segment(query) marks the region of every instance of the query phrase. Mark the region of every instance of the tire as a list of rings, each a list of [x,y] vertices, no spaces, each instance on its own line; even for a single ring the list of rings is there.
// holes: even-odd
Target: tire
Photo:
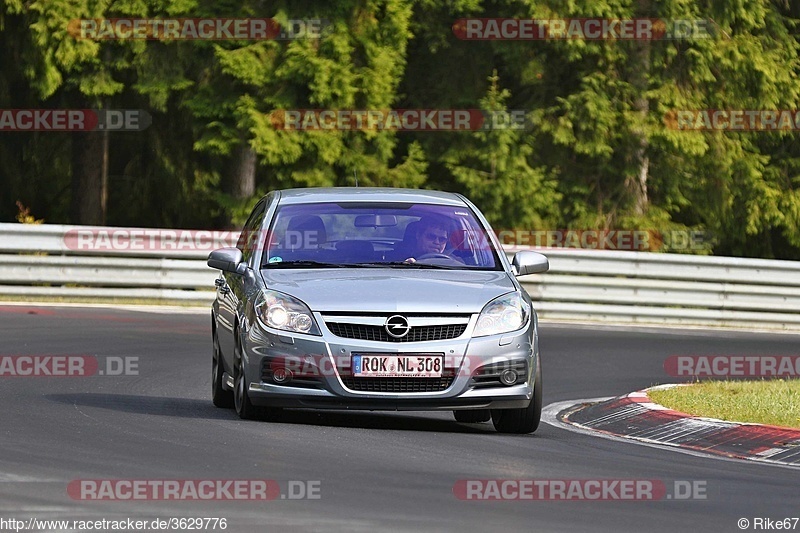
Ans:
[[[529,434],[535,432],[539,425],[541,417],[542,405],[542,376],[540,359],[537,357],[537,363],[533,397],[528,407],[517,409],[491,410],[491,414],[492,422],[497,432],[501,433],[518,434]]]
[[[212,334],[212,401],[215,406],[221,408],[230,408],[234,406],[234,395],[232,391],[224,389],[223,382],[224,366],[222,362],[222,356],[216,329]]]
[[[454,410],[453,414],[456,421],[462,423],[477,423],[488,422],[491,418],[491,412],[487,409],[474,409],[470,410]]]
[[[237,352],[234,364],[234,405],[236,412],[241,419],[250,420],[257,418],[258,414],[257,409],[251,402],[247,390],[247,380],[241,356]]]

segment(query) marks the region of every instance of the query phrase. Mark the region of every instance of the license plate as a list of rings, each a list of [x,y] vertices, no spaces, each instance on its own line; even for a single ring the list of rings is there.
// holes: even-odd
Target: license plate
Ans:
[[[445,358],[441,355],[396,355],[374,354],[353,354],[351,367],[354,377],[442,377]]]

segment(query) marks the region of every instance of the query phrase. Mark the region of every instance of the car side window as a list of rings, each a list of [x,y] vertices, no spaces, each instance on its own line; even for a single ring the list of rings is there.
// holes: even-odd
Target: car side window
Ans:
[[[254,209],[243,228],[237,243],[237,247],[242,251],[244,262],[249,262],[258,245],[261,226],[265,212],[266,202],[262,200]]]

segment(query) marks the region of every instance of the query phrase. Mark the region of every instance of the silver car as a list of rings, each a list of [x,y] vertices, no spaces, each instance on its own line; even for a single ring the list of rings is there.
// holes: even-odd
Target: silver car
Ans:
[[[273,191],[258,202],[243,229],[237,247],[215,250],[209,255],[208,266],[221,270],[212,311],[212,399],[217,407],[233,407],[241,418],[267,417],[281,408],[392,410],[449,410],[458,422],[492,422],[498,432],[531,433],[538,428],[542,405],[542,374],[538,343],[538,321],[529,296],[515,277],[549,270],[548,258],[533,251],[521,251],[509,262],[489,225],[478,209],[462,195],[433,191],[384,188],[311,188]]]

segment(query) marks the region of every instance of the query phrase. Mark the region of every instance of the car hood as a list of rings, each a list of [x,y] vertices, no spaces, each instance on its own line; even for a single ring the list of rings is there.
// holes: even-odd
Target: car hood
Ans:
[[[516,289],[509,276],[505,271],[400,270],[387,268],[375,269],[301,269],[283,270],[263,269],[261,273],[268,288],[290,294],[302,300],[314,311],[324,312],[343,311],[359,312],[450,313],[478,313],[491,299]]]

